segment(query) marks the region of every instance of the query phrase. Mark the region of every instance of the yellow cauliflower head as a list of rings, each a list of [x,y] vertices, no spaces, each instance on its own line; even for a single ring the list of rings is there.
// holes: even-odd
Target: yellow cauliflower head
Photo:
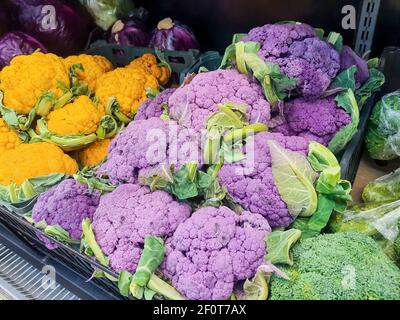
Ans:
[[[55,173],[62,173],[72,175],[78,171],[78,166],[75,160],[66,154],[58,147],[52,144],[44,142],[37,142],[39,143],[25,144],[21,144],[11,150],[7,150],[0,153],[0,184],[7,185],[14,183],[21,185],[25,180],[37,177],[44,176]]]
[[[158,64],[156,56],[150,53],[147,53],[132,61],[128,66],[130,68],[141,68],[146,72],[154,76],[159,81],[160,85],[164,85],[168,82],[171,75],[170,69],[166,66],[163,66]]]
[[[5,119],[0,118],[0,153],[6,150],[10,150],[13,149],[21,143],[20,139],[17,133],[13,130],[9,128],[4,120]]]
[[[49,131],[60,136],[79,135],[87,135],[96,132],[101,119],[104,115],[104,110],[101,106],[96,106],[88,96],[80,96],[72,102],[59,109],[57,109],[49,113],[47,117],[47,126]]]
[[[0,74],[0,89],[4,94],[4,98],[3,102],[5,106],[16,111],[16,113],[25,115],[28,114],[35,105],[38,99],[44,92],[48,91],[54,93],[58,98],[63,94],[62,90],[58,88],[58,81],[62,82],[69,87],[70,83],[69,78],[69,74],[63,63],[61,58],[53,54],[44,54],[40,52],[36,52],[30,55],[21,55],[16,57],[11,61],[10,65],[3,68]]]
[[[77,160],[78,163],[83,167],[90,166],[94,166],[100,163],[107,156],[108,148],[111,142],[111,139],[102,139],[104,140],[99,140],[91,144],[84,149],[77,151],[72,154],[72,157]]]
[[[111,62],[106,58],[102,56],[82,54],[77,56],[76,55],[67,57],[63,60],[66,67],[69,70],[70,67],[75,64],[82,64],[84,71],[76,70],[78,78],[78,80],[88,85],[90,90],[95,91],[96,87],[96,83],[99,77],[105,73],[113,70],[113,66]]]
[[[159,85],[157,79],[150,74],[146,73],[143,69],[127,68],[118,68],[105,74],[99,78],[97,85],[96,96],[99,98],[100,104],[104,107],[107,103],[110,97],[115,97],[119,105],[121,112],[131,119],[137,111],[140,104],[147,100],[146,89],[159,90]]]

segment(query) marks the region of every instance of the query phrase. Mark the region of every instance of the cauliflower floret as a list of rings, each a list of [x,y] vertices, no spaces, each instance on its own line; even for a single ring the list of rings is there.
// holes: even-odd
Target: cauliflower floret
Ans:
[[[71,239],[76,240],[80,240],[82,232],[81,224],[84,218],[92,219],[94,213],[100,201],[100,192],[90,193],[87,186],[72,179],[67,179],[43,193],[39,197],[32,211],[32,217],[35,222],[45,221],[49,225],[59,225],[70,234]],[[54,249],[58,247],[56,243],[40,235],[39,237],[46,245],[50,249]]]
[[[140,57],[133,60],[127,67],[132,68],[138,68],[142,69],[147,73],[153,75],[159,81],[160,85],[164,85],[168,82],[171,75],[170,69],[166,66],[162,66],[158,64],[156,56],[150,53],[146,53]]]
[[[179,225],[174,234],[167,242],[167,255],[162,268],[164,275],[171,279],[174,287],[189,299],[203,300],[210,299],[227,299],[232,292],[235,282],[249,278],[255,274],[257,267],[263,263],[266,252],[265,237],[271,230],[267,221],[260,215],[247,212],[238,215],[227,207],[216,208],[212,207],[206,207],[198,210],[188,219]]]
[[[232,164],[224,164],[218,173],[220,184],[226,188],[233,199],[245,209],[262,215],[267,219],[271,227],[287,227],[294,220],[289,212],[286,204],[280,196],[272,172],[272,165],[271,158],[267,141],[272,139],[278,142],[284,148],[306,154],[308,150],[308,143],[304,138],[298,137],[286,137],[279,133],[268,133],[264,132],[251,137],[243,149],[243,153],[247,155],[253,154],[250,158],[254,158],[253,168],[249,167],[246,159]]]
[[[80,55],[75,55],[67,57],[63,60],[66,67],[68,69],[75,64],[82,64],[84,71],[78,69],[76,70],[79,81],[81,81],[86,84],[87,84],[90,90],[95,91],[98,78],[107,72],[113,70],[113,66],[111,62],[106,58],[102,56],[82,54]]]
[[[255,81],[233,69],[231,70],[218,70],[197,74],[190,83],[177,89],[168,100],[169,108],[171,119],[176,120],[180,125],[200,131],[201,129],[205,128],[207,119],[211,114],[219,110],[217,105],[222,103],[231,102],[248,106],[247,113],[250,123],[258,122],[267,123],[270,118],[270,106],[263,94],[262,87]]]
[[[0,118],[0,152],[7,150],[13,149],[21,143],[20,139],[17,133],[8,127],[4,119]]]
[[[92,226],[98,243],[104,253],[109,259],[111,267],[117,272],[124,271],[135,272],[143,247],[145,236],[152,235],[162,237],[167,237],[171,236],[178,226],[191,215],[191,211],[190,206],[173,200],[172,196],[163,191],[159,191],[151,192],[149,188],[133,184],[126,184],[120,186],[110,193],[102,196],[99,206],[94,214]]]
[[[135,117],[135,120],[143,120],[155,117],[159,118],[162,114],[163,110],[162,106],[168,104],[168,100],[169,98],[173,93],[176,89],[175,88],[171,88],[165,90],[158,94],[157,95],[154,99],[150,99],[141,104]]]
[[[344,110],[336,105],[334,98],[330,97],[328,98],[309,101],[303,98],[294,99],[285,104],[284,109],[285,122],[272,130],[275,132],[279,132],[287,136],[300,136],[305,138],[310,141],[315,141],[322,144],[327,145],[337,132],[351,122],[351,116]]]
[[[94,166],[98,164],[102,161],[107,157],[108,148],[112,140],[110,139],[102,139],[104,140],[99,140],[91,144],[87,147],[83,149],[79,150],[75,152],[71,155],[82,167],[90,166]]]
[[[259,42],[261,46],[258,55],[267,61],[279,65],[282,72],[288,76],[297,80],[297,89],[302,96],[315,98],[320,96],[328,87],[330,83],[340,69],[340,59],[339,54],[331,44],[317,37],[313,28],[306,24],[284,23],[286,24],[267,24],[263,26],[252,29],[242,40]]]

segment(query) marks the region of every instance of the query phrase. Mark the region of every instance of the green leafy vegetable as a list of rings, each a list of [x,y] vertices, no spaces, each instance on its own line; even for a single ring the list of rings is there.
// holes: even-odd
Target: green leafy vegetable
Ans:
[[[207,132],[204,145],[203,158],[205,164],[215,164],[222,158],[227,162],[231,163],[243,160],[245,157],[241,151],[244,141],[250,136],[268,129],[266,125],[261,123],[248,124],[246,114],[247,106],[229,102],[219,105],[220,110],[211,115],[207,121]]]
[[[247,279],[244,284],[243,287],[245,295],[246,300],[267,300],[269,291],[268,286],[268,282],[265,275],[261,272],[257,272],[253,278],[251,280]]]
[[[90,247],[97,260],[102,264],[106,266],[110,265],[109,264],[108,258],[105,256],[97,242],[91,226],[91,222],[89,218],[85,218],[82,222],[82,230],[83,236],[86,242]]]
[[[287,275],[281,271],[272,264],[267,262],[258,267],[255,276],[251,280],[247,279],[244,283],[243,288],[244,292],[244,300],[267,300],[269,295],[269,282],[272,275],[275,274],[279,277],[286,279],[288,279]],[[241,298],[243,295],[241,294],[237,294]]]
[[[367,61],[368,65],[368,68],[371,69],[376,69],[378,68],[380,63],[380,59],[377,57],[370,59]]]
[[[311,166],[305,157],[299,153],[284,149],[276,142],[270,139],[268,143],[272,161],[272,171],[276,185],[282,198],[285,202],[291,215],[296,218],[298,216],[309,216],[313,214],[317,207],[317,195],[313,185],[314,181],[317,179],[317,175],[313,170]]]
[[[297,219],[291,227],[302,230],[302,239],[308,238],[318,235],[321,231],[328,223],[333,211],[342,212],[346,209],[348,201],[352,199],[350,195],[351,190],[351,186],[350,182],[340,179],[340,166],[337,160],[330,150],[324,146],[318,143],[312,142],[309,146],[309,152],[308,159],[314,170],[320,173],[317,181],[315,185],[315,189],[318,195],[318,204],[315,213],[308,219]]]
[[[94,167],[86,167],[79,171],[78,173],[74,175],[74,179],[88,186],[91,193],[94,190],[99,190],[103,192],[111,192],[117,187],[112,184],[108,177],[96,174],[98,169],[102,163]]]
[[[288,77],[280,71],[280,67],[276,64],[266,62],[257,55],[261,45],[257,42],[244,42],[240,41],[244,35],[236,35],[233,40],[233,42],[226,50],[221,64],[221,68],[226,68],[236,64],[238,71],[244,74],[252,75],[259,81],[263,88],[265,96],[271,105],[274,106],[280,101],[284,100],[290,91],[296,87],[296,80]]]
[[[106,267],[110,266],[109,265],[109,261],[102,251],[96,240],[94,233],[91,226],[91,222],[89,218],[85,218],[82,222],[82,236],[86,245],[90,248],[90,253],[92,253],[100,263]],[[100,270],[96,271],[97,276],[103,276],[110,280],[115,282],[119,280],[107,273]]]
[[[141,286],[145,286],[149,282],[151,274],[155,272],[163,260],[165,251],[164,245],[164,241],[160,238],[153,236],[149,236],[145,238],[144,245],[144,249],[140,259],[135,273],[132,279],[137,285]]]
[[[290,252],[291,247],[300,239],[301,235],[301,231],[296,229],[291,229],[284,231],[278,230],[274,231],[267,236],[266,240],[268,252],[266,259],[273,264],[281,263],[286,264],[293,265],[293,258]]]
[[[350,89],[354,91],[355,91],[356,88],[355,75],[357,71],[357,67],[353,65],[349,68],[339,73],[332,82],[330,86],[330,89],[337,88]]]
[[[106,115],[100,121],[99,126],[96,132],[88,135],[77,135],[61,136],[50,132],[47,126],[46,120],[42,118],[37,121],[37,132],[31,129],[28,132],[31,137],[31,142],[38,142],[43,141],[51,143],[56,145],[62,148],[73,148],[87,145],[92,143],[99,139],[109,138],[114,136],[118,132],[119,128],[117,122],[112,116]]]
[[[39,194],[47,190],[51,187],[65,179],[67,175],[61,174],[50,174],[50,175],[33,178],[29,179],[24,182],[19,186],[14,183],[6,186],[4,185],[0,185],[0,203],[7,205],[9,204],[13,205],[17,205],[23,202],[28,201],[32,199]]]
[[[130,285],[132,281],[132,274],[126,271],[123,271],[119,273],[118,280],[118,287],[120,294],[124,296],[124,297],[128,297],[130,292]]]
[[[367,81],[358,89],[355,92],[358,104],[361,110],[362,107],[369,98],[375,93],[379,91],[381,87],[385,82],[385,78],[384,74],[377,69],[373,68],[369,70],[369,77]]]
[[[289,92],[296,87],[296,80],[289,77],[280,72],[280,67],[276,64],[266,62],[255,53],[248,53],[244,52],[240,57],[246,66],[246,72],[241,72],[247,74],[251,74],[259,81],[263,88],[265,97],[272,106],[276,106],[279,101],[283,101],[288,95]]]
[[[373,159],[382,160],[392,160],[398,158],[400,152],[399,148],[400,142],[400,91],[395,91],[384,96],[377,102],[373,109],[368,126],[365,139],[366,144],[369,154]]]
[[[59,224],[50,225],[49,226],[45,220],[43,220],[39,222],[34,222],[32,219],[32,222],[35,226],[37,228],[44,231],[47,235],[61,242],[69,244],[78,244],[81,242],[76,240],[71,239],[69,232],[62,228]]]
[[[327,37],[326,40],[326,41],[330,43],[335,47],[338,52],[341,52],[343,47],[343,38],[341,35],[341,34],[334,32],[330,32]]]
[[[344,149],[344,148],[353,137],[357,131],[358,127],[360,114],[359,113],[359,108],[356,99],[352,90],[349,89],[336,96],[335,100],[338,106],[342,107],[345,111],[351,115],[351,122],[334,135],[328,146],[333,153],[337,153]]]
[[[119,17],[125,17],[131,15],[134,11],[134,5],[132,1],[128,0],[78,0],[88,11],[93,17],[97,26],[101,27],[104,30],[108,30]]]
[[[324,29],[320,28],[314,28],[314,30],[317,36],[318,37],[322,40],[324,39],[324,35],[325,33]]]
[[[225,52],[221,62],[220,69],[225,69],[231,67],[234,62],[236,58],[236,43],[240,42],[244,36],[248,35],[243,33],[237,33],[239,34],[234,34],[232,41],[232,42],[225,50]],[[259,49],[259,45],[256,51],[256,53]],[[254,46],[254,45],[255,44],[251,45]]]
[[[151,300],[157,292],[166,298],[172,300],[182,300],[183,298],[173,287],[157,276],[153,273],[158,269],[164,258],[165,249],[163,240],[155,236],[147,236],[144,241],[144,248],[134,275],[126,271],[120,272],[118,282],[119,289],[122,295],[127,296],[130,294],[137,299],[142,299],[143,297],[147,300]]]

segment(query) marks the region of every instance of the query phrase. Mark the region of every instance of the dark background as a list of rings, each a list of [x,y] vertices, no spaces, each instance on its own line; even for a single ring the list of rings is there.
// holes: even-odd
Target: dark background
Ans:
[[[203,50],[217,50],[222,51],[229,44],[234,33],[246,32],[253,27],[284,20],[295,20],[308,23],[315,27],[321,27],[328,31],[336,31],[343,34],[346,44],[353,45],[354,31],[350,30],[346,31],[342,29],[341,24],[342,17],[341,10],[344,5],[354,5],[357,10],[357,20],[359,16],[358,12],[362,1],[358,0],[341,0],[337,1],[331,0],[136,0],[134,4],[144,6],[150,13],[149,24],[154,26],[160,20],[166,17],[171,17],[189,25],[196,33]],[[373,54],[379,54],[385,46],[394,45],[400,46],[400,0],[381,0],[381,4],[373,50]]]

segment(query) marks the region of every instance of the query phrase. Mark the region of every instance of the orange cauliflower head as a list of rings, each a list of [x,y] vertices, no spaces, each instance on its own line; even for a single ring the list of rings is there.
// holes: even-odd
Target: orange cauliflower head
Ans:
[[[159,85],[156,78],[150,74],[146,73],[143,69],[129,68],[119,68],[107,73],[100,77],[97,83],[96,95],[99,99],[100,105],[104,107],[106,105],[110,98],[114,97],[117,101],[121,112],[131,119],[137,111],[140,104],[147,100],[147,90],[159,90]]]
[[[78,166],[75,160],[66,154],[58,147],[52,144],[45,142],[37,142],[39,143],[21,144],[15,148],[0,153],[0,184],[7,185],[14,183],[20,185],[28,179],[47,175],[55,173],[62,173],[72,175],[78,171]]]
[[[66,67],[68,69],[75,64],[82,64],[84,71],[80,70],[76,70],[79,81],[87,84],[91,91],[95,91],[98,78],[107,72],[113,70],[113,66],[111,62],[106,58],[102,56],[82,54],[77,56],[76,55],[67,57],[63,60]]]
[[[150,53],[147,53],[132,61],[127,67],[134,68],[141,68],[146,72],[154,76],[159,81],[160,85],[165,85],[169,81],[171,74],[170,69],[166,66],[160,65],[157,61],[156,56]]]
[[[98,164],[106,158],[109,146],[111,142],[111,139],[102,139],[104,140],[99,140],[91,144],[87,147],[81,150],[77,151],[72,154],[72,157],[77,160],[78,163],[83,167],[90,166],[94,166]]]
[[[26,115],[33,109],[39,97],[46,92],[53,92],[58,98],[64,93],[58,86],[60,81],[68,87],[70,86],[69,74],[63,63],[61,58],[53,54],[44,54],[40,52],[36,52],[30,55],[21,55],[16,57],[11,61],[10,65],[3,68],[0,74],[0,89],[4,94],[4,103],[6,107],[15,110],[16,113]]]
[[[86,96],[80,96],[72,102],[59,109],[57,109],[49,113],[47,117],[47,126],[50,132],[61,136],[76,135],[87,135],[96,132],[101,119],[104,115],[104,110],[101,106],[96,106],[90,98]]]

